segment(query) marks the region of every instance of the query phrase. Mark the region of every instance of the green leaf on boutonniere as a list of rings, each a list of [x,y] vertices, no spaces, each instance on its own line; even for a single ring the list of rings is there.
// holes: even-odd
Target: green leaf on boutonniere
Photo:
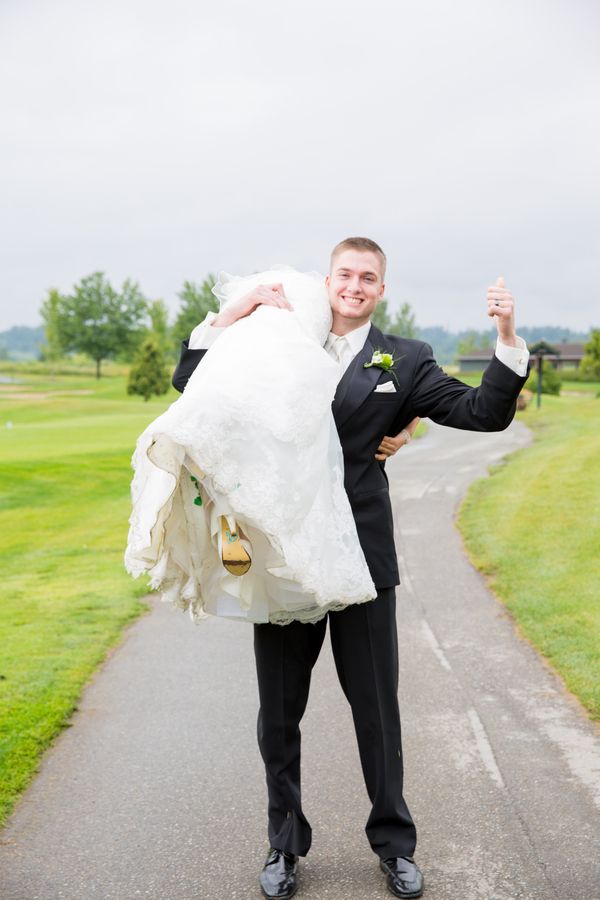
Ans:
[[[377,367],[387,372],[390,372],[396,381],[397,382],[396,374],[393,370],[394,365],[403,357],[394,358],[393,354],[377,349],[373,353],[371,361],[363,364],[363,368]]]

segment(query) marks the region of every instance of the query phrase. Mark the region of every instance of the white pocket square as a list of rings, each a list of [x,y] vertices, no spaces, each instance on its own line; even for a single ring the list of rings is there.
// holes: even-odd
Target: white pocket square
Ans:
[[[374,392],[386,392],[390,393],[392,392],[396,392],[396,389],[392,381],[388,381],[377,385]]]

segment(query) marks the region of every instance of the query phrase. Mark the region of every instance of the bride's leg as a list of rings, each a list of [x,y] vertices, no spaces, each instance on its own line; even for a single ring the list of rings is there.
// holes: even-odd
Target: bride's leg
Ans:
[[[291,623],[287,625],[263,624],[254,626],[254,643],[260,702],[257,733],[260,751],[265,764],[268,795],[269,840],[272,847],[301,856],[307,855],[311,842],[311,828],[302,810],[301,799],[300,770],[301,737],[299,725],[307,704],[312,669],[319,655],[326,629],[326,617],[315,624]]]

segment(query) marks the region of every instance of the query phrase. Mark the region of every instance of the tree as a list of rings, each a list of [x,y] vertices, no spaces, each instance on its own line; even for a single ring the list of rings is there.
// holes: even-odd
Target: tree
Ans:
[[[168,310],[166,305],[163,300],[158,299],[148,303],[148,315],[150,322],[149,335],[154,335],[159,343],[160,348],[163,352],[167,352],[170,348],[171,339],[168,318]]]
[[[64,351],[61,339],[60,322],[60,310],[63,299],[57,289],[50,289],[47,298],[43,303],[40,312],[44,327],[46,341],[42,349],[42,354],[44,359],[51,361],[57,360],[63,355]]]
[[[458,342],[458,356],[468,356],[474,351],[478,349],[478,335],[476,331],[470,331]]]
[[[83,352],[96,362],[96,377],[100,378],[102,361],[132,350],[138,345],[143,332],[143,320],[147,312],[147,303],[136,284],[126,279],[119,294],[100,271],[82,279],[75,287],[72,295],[64,296],[52,291],[42,309],[50,330],[46,335],[49,345],[60,346],[62,352]]]
[[[383,332],[389,332],[391,329],[391,319],[388,310],[388,299],[382,298],[378,303],[376,307],[371,320],[373,324]]]
[[[388,299],[382,298],[376,306],[372,319],[373,324],[382,331],[392,333],[407,338],[415,338],[419,335],[415,320],[415,315],[409,303],[403,303],[398,311],[392,316],[388,310]]]
[[[593,380],[600,380],[600,329],[593,329],[588,343],[584,347],[585,353],[580,365],[580,370],[583,375]]]
[[[127,393],[141,395],[147,402],[153,394],[159,396],[165,394],[169,389],[171,381],[169,372],[166,367],[164,355],[156,335],[150,335],[142,341],[129,374],[127,385]]]
[[[409,303],[405,301],[397,312],[393,320],[391,329],[392,333],[399,335],[405,338],[409,338],[413,339],[418,337],[418,329],[416,325],[416,320],[414,311]]]
[[[181,303],[172,331],[173,338],[179,342],[188,338],[193,330],[205,317],[209,311],[218,311],[219,304],[212,292],[212,288],[216,282],[216,277],[210,272],[200,285],[190,281],[185,281],[182,291],[178,293]]]

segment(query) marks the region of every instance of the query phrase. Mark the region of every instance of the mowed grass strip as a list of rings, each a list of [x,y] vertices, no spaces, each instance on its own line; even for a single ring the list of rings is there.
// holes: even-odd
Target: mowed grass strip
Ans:
[[[532,404],[520,417],[535,432],[535,444],[512,455],[504,464],[494,469],[490,477],[474,483],[459,512],[459,525],[473,563],[489,577],[491,587],[515,617],[524,635],[552,663],[572,692],[578,696],[594,718],[600,718],[600,400],[590,391],[588,396],[565,395],[557,398],[544,395],[540,411]]]
[[[41,376],[23,376],[24,383],[11,387],[10,394],[27,395],[25,400],[0,391],[0,511],[2,583],[0,590],[0,821],[4,820],[19,793],[27,786],[46,747],[67,723],[88,678],[120,636],[124,625],[145,609],[139,598],[146,592],[144,584],[131,580],[122,567],[129,509],[130,458],[137,434],[176,397],[175,391],[165,399],[148,402],[126,396],[124,377],[96,380],[69,375],[52,379]]]

